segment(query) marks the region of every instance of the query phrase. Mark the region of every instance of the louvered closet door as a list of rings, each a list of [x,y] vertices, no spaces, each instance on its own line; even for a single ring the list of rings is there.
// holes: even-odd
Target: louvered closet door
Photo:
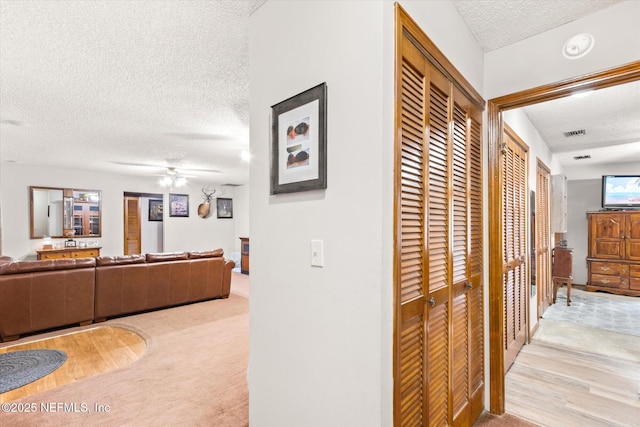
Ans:
[[[551,238],[550,213],[550,170],[538,160],[536,178],[536,195],[535,199],[536,207],[535,225],[536,269],[536,281],[538,308],[538,317],[540,317],[552,303],[553,292],[551,266],[551,246],[550,242]]]
[[[505,372],[509,369],[517,354],[524,344],[526,338],[527,318],[527,294],[528,272],[527,247],[527,198],[528,148],[506,124],[503,139],[502,172],[503,178],[502,209],[503,213],[503,274],[505,341]]]
[[[141,254],[141,226],[140,199],[137,197],[125,197],[124,202],[124,255]]]
[[[396,370],[395,379],[395,424],[405,426],[426,426],[471,425],[483,408],[482,252],[481,115],[439,70],[431,65],[410,40],[402,39],[402,62],[399,79],[399,139],[396,148],[396,202],[397,214],[396,263],[397,327],[395,347]]]

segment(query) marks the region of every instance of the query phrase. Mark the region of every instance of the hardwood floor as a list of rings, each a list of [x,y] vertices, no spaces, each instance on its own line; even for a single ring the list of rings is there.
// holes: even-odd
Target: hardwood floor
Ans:
[[[85,330],[14,345],[10,343],[0,349],[0,353],[5,353],[11,351],[50,348],[64,351],[67,355],[67,360],[62,366],[52,373],[34,382],[17,389],[0,394],[0,403],[11,401],[105,372],[117,369],[128,365],[139,359],[146,349],[146,342],[141,336],[131,331],[118,327],[100,326]]]
[[[506,411],[543,426],[573,427],[610,426],[640,426],[640,363],[616,359],[533,340],[530,345],[525,345],[506,377]]]

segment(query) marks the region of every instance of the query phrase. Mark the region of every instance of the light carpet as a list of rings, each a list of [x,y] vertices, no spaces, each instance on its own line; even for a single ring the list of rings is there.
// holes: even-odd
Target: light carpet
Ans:
[[[36,411],[30,413],[0,412],[0,425],[23,426],[155,426],[178,425],[201,426],[248,426],[248,393],[246,381],[246,371],[248,360],[248,300],[234,293],[234,279],[232,279],[232,293],[228,299],[215,300],[110,320],[102,324],[123,327],[134,331],[144,337],[148,344],[145,354],[136,362],[124,368],[72,383],[16,401],[22,404],[36,404]],[[40,403],[62,403],[61,410],[54,413],[41,411]],[[41,334],[30,339],[41,339]]]

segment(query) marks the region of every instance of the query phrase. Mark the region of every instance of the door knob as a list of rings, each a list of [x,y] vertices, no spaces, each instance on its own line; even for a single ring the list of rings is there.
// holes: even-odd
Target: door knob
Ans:
[[[428,301],[431,307],[435,306],[435,300],[433,297],[428,300]]]

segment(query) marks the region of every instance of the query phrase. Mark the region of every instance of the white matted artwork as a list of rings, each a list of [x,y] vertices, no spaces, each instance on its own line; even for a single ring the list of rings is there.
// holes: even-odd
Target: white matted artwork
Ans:
[[[326,84],[324,83],[273,106],[272,127],[272,137],[271,194],[285,193],[326,188]]]

